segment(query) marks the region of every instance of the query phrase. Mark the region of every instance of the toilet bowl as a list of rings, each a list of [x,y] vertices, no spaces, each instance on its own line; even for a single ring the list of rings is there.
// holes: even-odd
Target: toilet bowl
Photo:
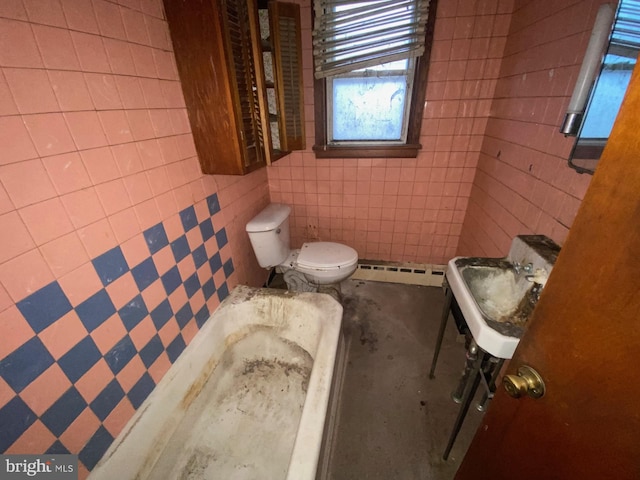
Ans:
[[[261,267],[269,269],[273,268],[282,273],[289,289],[293,291],[317,291],[320,286],[335,285],[348,278],[354,273],[357,267],[358,256],[356,251],[351,247],[335,242],[305,242],[300,249],[290,249],[289,222],[290,207],[283,204],[270,204],[250,221],[246,224],[246,230],[249,236],[256,257]]]

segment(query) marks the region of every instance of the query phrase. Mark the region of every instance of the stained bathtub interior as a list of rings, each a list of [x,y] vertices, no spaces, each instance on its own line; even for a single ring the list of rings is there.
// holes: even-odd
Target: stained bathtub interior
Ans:
[[[301,416],[313,363],[311,355],[299,345],[274,335],[272,327],[256,327],[225,350],[220,362],[190,407],[165,449],[176,454],[162,455],[149,475],[148,479],[187,478],[199,479],[230,478],[240,475],[244,478],[260,478],[264,473],[264,465],[280,465],[280,470],[269,470],[279,478],[285,478],[295,436]],[[277,429],[265,429],[264,425],[277,426]]]

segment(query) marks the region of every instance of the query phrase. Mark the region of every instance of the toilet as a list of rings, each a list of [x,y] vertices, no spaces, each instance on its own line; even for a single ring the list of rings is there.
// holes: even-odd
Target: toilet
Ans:
[[[274,268],[283,275],[289,290],[300,292],[316,292],[319,287],[335,285],[348,278],[354,273],[357,267],[358,256],[356,251],[351,247],[333,242],[305,242],[300,249],[290,250],[289,216],[292,209],[287,205],[281,204],[270,204],[246,224],[246,229],[255,254],[260,266],[267,269]]]

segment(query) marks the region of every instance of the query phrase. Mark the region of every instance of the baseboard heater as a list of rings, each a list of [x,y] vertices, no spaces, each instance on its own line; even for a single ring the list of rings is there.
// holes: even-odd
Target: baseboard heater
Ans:
[[[356,271],[351,278],[353,279],[417,285],[442,287],[446,266],[440,265],[387,262],[382,261],[360,260]]]

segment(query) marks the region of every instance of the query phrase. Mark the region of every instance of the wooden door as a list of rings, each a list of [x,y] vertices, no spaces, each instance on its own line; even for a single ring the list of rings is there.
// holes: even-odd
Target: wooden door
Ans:
[[[594,177],[525,334],[506,372],[514,375],[520,365],[529,365],[540,373],[546,384],[546,396],[537,400],[527,397],[518,399],[510,398],[500,386],[456,476],[459,480],[485,478],[495,480],[511,478],[526,479],[640,479],[640,69],[636,69],[617,120]]]

